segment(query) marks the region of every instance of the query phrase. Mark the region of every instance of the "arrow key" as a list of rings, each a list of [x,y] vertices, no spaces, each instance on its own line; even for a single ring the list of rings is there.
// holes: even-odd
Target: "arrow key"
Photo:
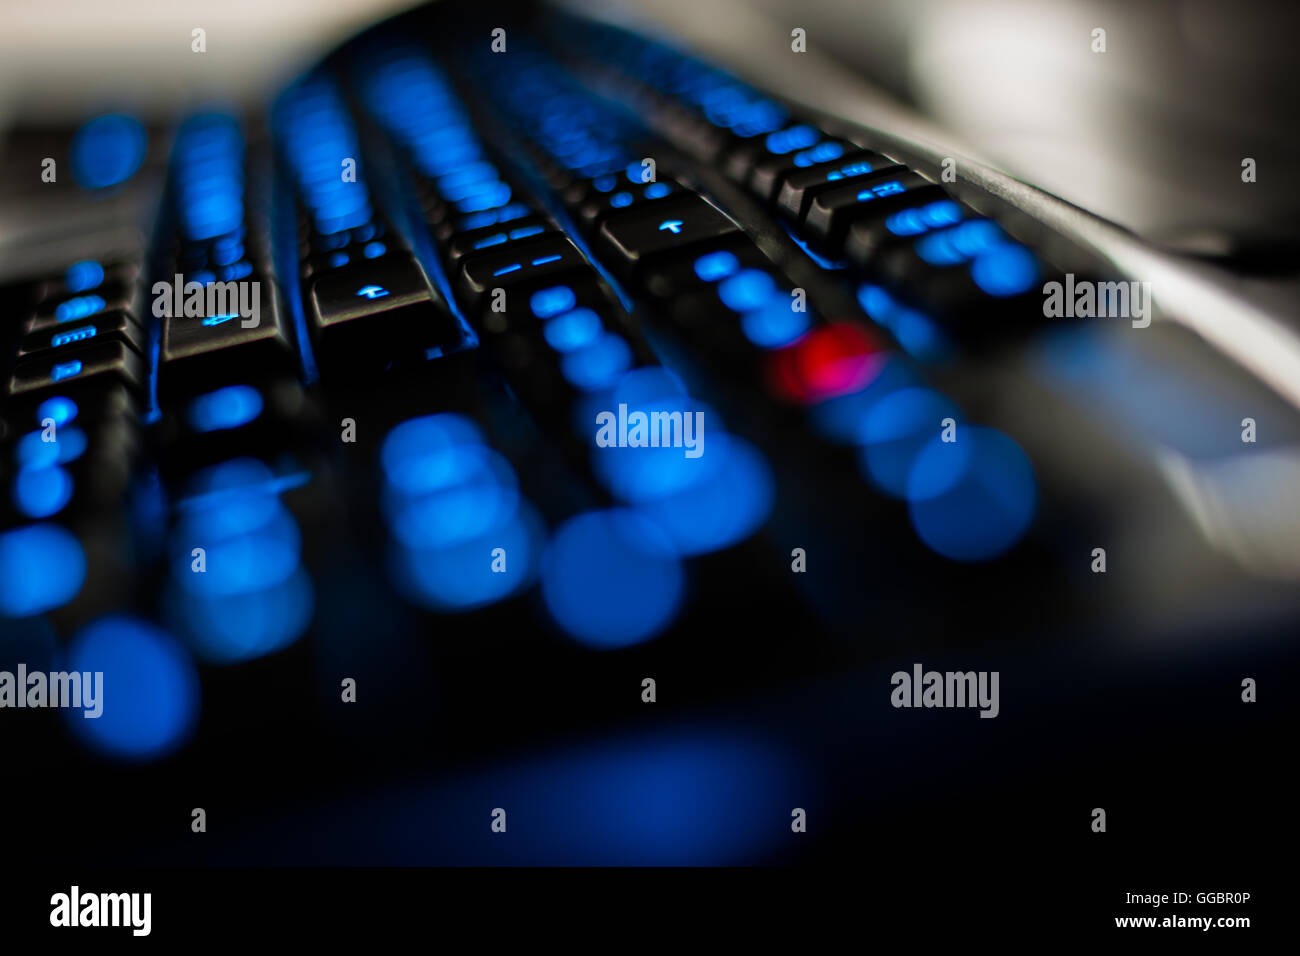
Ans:
[[[626,275],[636,273],[648,262],[687,247],[710,241],[740,231],[733,221],[698,195],[686,194],[669,198],[609,216],[600,228],[599,243],[612,267]]]

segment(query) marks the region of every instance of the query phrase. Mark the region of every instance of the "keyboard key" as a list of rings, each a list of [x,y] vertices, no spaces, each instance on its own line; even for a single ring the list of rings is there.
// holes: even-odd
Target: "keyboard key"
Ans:
[[[98,314],[87,320],[48,326],[38,331],[31,331],[23,337],[19,352],[20,357],[52,349],[63,349],[81,342],[115,340],[123,341],[140,354],[144,355],[146,338],[143,330],[128,313],[118,310]]]
[[[560,279],[566,272],[590,269],[579,249],[567,238],[559,235],[522,243],[516,248],[508,248],[499,252],[486,250],[465,257],[461,264],[459,288],[470,306],[477,306],[481,298],[493,289],[517,290]]]
[[[171,317],[163,319],[158,375],[159,395],[167,399],[182,398],[227,383],[235,369],[244,377],[283,374],[295,370],[296,357],[279,306],[274,283],[265,277],[259,277],[260,298],[258,320],[255,326],[244,327],[252,319],[230,314],[204,317]]]
[[[944,198],[940,188],[914,172],[888,168],[854,179],[850,183],[820,193],[812,199],[803,222],[803,235],[825,253],[834,257],[842,254],[844,240],[851,224],[861,218],[881,218],[904,205],[924,200]]]
[[[699,196],[687,194],[609,217],[600,228],[600,244],[620,272],[633,273],[657,258],[739,232],[738,226],[722,212]]]
[[[318,360],[336,373],[362,374],[381,369],[394,359],[420,355],[425,349],[440,347],[447,351],[460,343],[460,329],[444,306],[437,300],[417,262],[407,253],[399,253],[325,272],[312,280],[308,297],[310,324],[316,344]]]
[[[92,377],[109,376],[117,378],[133,389],[140,389],[144,386],[145,363],[138,353],[123,341],[90,342],[61,349],[52,349],[20,360],[15,367],[9,385],[9,393],[15,395],[26,392],[47,389],[52,391],[67,387],[68,383],[83,381]]]
[[[792,171],[781,183],[777,200],[780,210],[794,222],[801,222],[814,197],[823,192],[836,188],[836,184],[891,168],[903,169],[898,164],[877,153],[869,151],[856,151],[837,159],[804,169]]]

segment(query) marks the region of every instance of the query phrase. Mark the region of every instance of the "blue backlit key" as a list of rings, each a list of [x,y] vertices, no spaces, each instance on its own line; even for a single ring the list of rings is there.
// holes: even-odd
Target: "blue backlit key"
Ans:
[[[702,245],[740,231],[729,217],[697,195],[684,194],[677,197],[649,203],[621,214],[611,215],[601,225],[599,241],[613,267],[626,274],[636,273],[648,262],[680,250]]]
[[[851,223],[863,219],[881,219],[903,207],[921,202],[946,198],[941,188],[904,167],[890,167],[849,179],[843,184],[817,194],[810,203],[802,223],[802,235],[822,251],[836,258],[842,254],[844,241]]]

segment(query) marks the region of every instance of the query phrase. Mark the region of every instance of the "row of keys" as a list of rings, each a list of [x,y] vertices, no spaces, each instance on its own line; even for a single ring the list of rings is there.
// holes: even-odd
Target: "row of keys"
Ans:
[[[178,129],[172,152],[169,195],[177,231],[171,258],[160,279],[164,300],[156,310],[161,324],[158,381],[160,402],[180,401],[227,384],[242,375],[274,376],[294,373],[296,356],[271,269],[268,235],[260,198],[247,195],[248,190],[267,191],[263,178],[249,184],[249,169],[256,169],[237,118],[225,114],[209,113],[188,117]]]
[[[326,376],[357,376],[381,371],[395,360],[418,360],[435,350],[439,355],[460,345],[460,329],[398,232],[375,210],[362,166],[363,159],[356,129],[336,81],[320,72],[300,81],[278,101],[274,114],[277,135],[297,187],[301,208],[301,270],[306,283],[304,299],[316,361]]]
[[[653,126],[678,147],[716,165],[787,223],[792,234],[827,261],[847,263],[918,310],[937,318],[952,337],[970,346],[999,338],[1033,318],[1043,268],[1037,257],[998,226],[949,197],[941,186],[883,154],[794,119],[784,107],[717,69],[661,44],[604,25],[584,24],[579,30],[598,34],[599,43],[589,42]],[[995,306],[997,321],[987,321]]]

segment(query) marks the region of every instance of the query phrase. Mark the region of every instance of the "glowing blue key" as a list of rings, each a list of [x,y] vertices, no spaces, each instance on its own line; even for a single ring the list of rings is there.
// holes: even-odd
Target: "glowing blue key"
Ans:
[[[188,740],[198,718],[199,690],[197,674],[192,659],[171,636],[152,625],[128,616],[114,616],[100,619],[76,635],[68,651],[69,670],[102,674],[102,713],[96,719],[86,719],[82,710],[68,709],[63,712],[69,728],[91,748],[111,758],[135,762],[153,760],[174,752]]]
[[[631,205],[633,201],[632,194],[622,191],[613,195],[609,201],[611,206],[615,208],[623,208]]]
[[[98,330],[93,326],[89,326],[78,329],[55,334],[51,339],[51,347],[57,347],[85,340],[96,336]]]
[[[576,293],[568,286],[556,286],[534,292],[530,298],[530,307],[536,317],[540,319],[546,319],[574,308],[577,302]]]
[[[873,185],[860,191],[856,197],[859,202],[871,201],[877,198],[904,193],[905,189],[899,180],[891,180],[886,182]]]
[[[1037,284],[1039,277],[1039,268],[1036,258],[1029,250],[1017,244],[1007,243],[996,247],[978,256],[971,267],[971,275],[977,286],[991,296],[1000,297],[1014,296],[1027,292]]]
[[[733,253],[724,250],[703,255],[694,262],[694,271],[701,280],[709,282],[718,281],[731,275],[739,269],[739,261]]]
[[[577,308],[555,317],[542,328],[544,336],[551,347],[561,352],[570,352],[595,342],[601,332],[602,326],[599,316],[589,308]]]
[[[74,421],[77,416],[79,407],[73,400],[64,396],[55,396],[44,401],[39,405],[36,414],[37,422],[43,425],[47,419],[53,422],[57,428]]]
[[[51,371],[49,379],[53,382],[57,382],[77,375],[81,373],[83,369],[83,363],[79,360],[75,360],[65,363],[56,364]]]
[[[79,542],[69,531],[55,524],[35,524],[0,533],[0,615],[8,617],[27,617],[63,606],[78,594],[84,582],[86,570],[85,554]]]
[[[188,410],[188,419],[192,428],[199,432],[209,432],[238,428],[256,419],[263,409],[262,395],[254,388],[244,385],[233,385],[196,397],[191,403]]]
[[[55,310],[55,317],[57,322],[62,323],[85,318],[98,312],[105,308],[106,303],[102,296],[96,295],[85,295],[66,300],[58,305]]]
[[[544,558],[541,585],[546,609],[564,631],[582,643],[596,648],[617,648],[639,643],[652,637],[675,618],[682,595],[684,573],[671,542],[656,525],[631,511],[614,510],[581,514],[558,529]]]
[[[605,333],[593,343],[566,354],[562,362],[562,371],[566,379],[575,386],[588,391],[612,386],[623,372],[630,367],[632,359],[631,351],[623,339],[615,335]]]
[[[92,260],[83,260],[70,265],[65,273],[65,287],[72,292],[83,292],[91,290],[99,286],[104,277],[104,270],[99,262]]]
[[[718,288],[718,296],[728,307],[738,312],[744,312],[758,308],[766,303],[773,295],[776,289],[776,283],[772,276],[765,272],[754,269],[746,269],[732,276],[721,283]]]
[[[364,258],[373,259],[386,253],[386,246],[383,242],[373,241],[365,245],[363,249]]]
[[[654,183],[647,187],[644,193],[645,198],[650,199],[656,199],[664,197],[670,193],[670,187],[664,183]]]

